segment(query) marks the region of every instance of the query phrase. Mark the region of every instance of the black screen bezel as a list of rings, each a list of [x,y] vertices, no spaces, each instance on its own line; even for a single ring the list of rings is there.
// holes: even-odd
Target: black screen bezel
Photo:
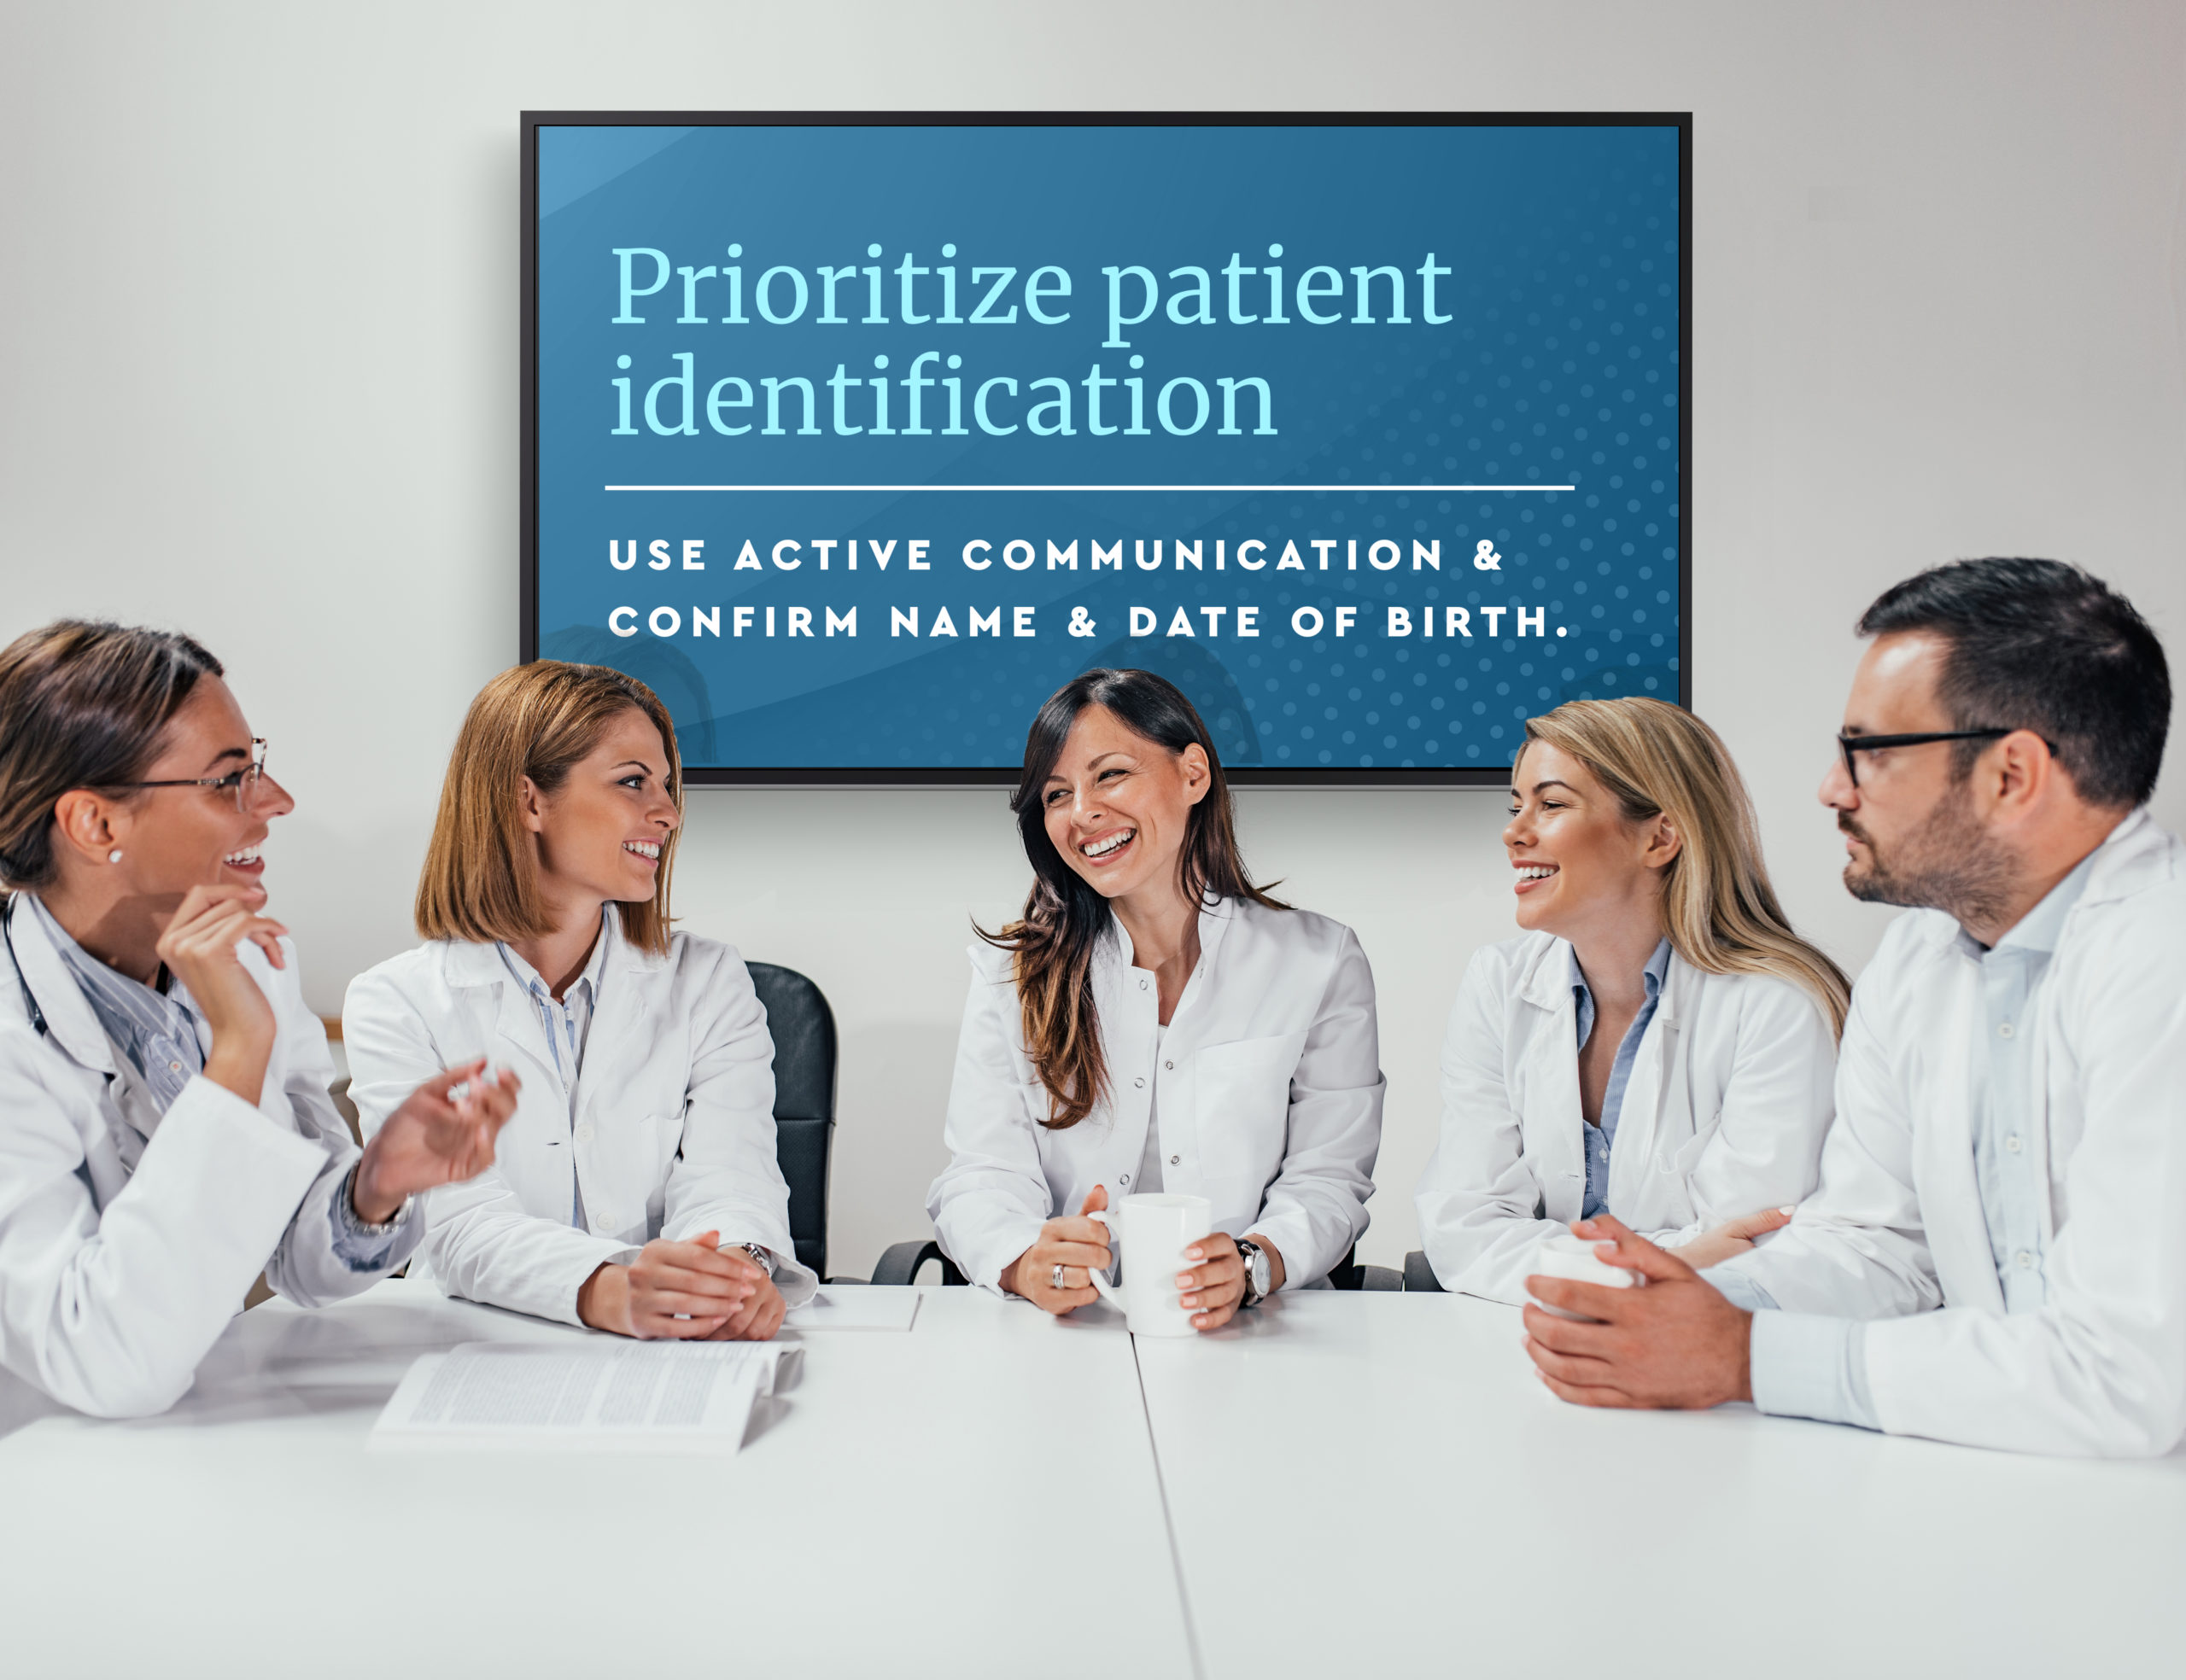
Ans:
[[[1679,138],[1679,242],[1678,705],[1691,707],[1692,343],[1692,113],[1065,112],[525,112],[521,114],[521,271],[520,657],[524,663],[538,658],[537,142],[539,128],[556,126],[1658,126],[1676,128]],[[688,785],[763,787],[1014,786],[1020,773],[1014,767],[745,768],[685,765]],[[1327,767],[1308,768],[1240,767],[1227,771],[1231,785],[1244,787],[1508,787],[1508,768],[1499,766],[1413,768]]]

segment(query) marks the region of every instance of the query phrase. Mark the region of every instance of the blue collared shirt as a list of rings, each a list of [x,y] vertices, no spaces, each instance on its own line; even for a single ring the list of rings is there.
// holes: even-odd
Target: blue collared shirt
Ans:
[[[17,895],[32,907],[53,948],[61,956],[110,1043],[137,1071],[162,1117],[206,1066],[201,1029],[209,1037],[209,1026],[183,983],[161,970],[164,992],[120,973],[81,948],[33,893]],[[335,1254],[353,1273],[383,1271],[414,1210],[414,1201],[385,1226],[367,1225],[356,1212],[353,1199],[354,1166],[330,1199]]]
[[[1969,1065],[1972,1136],[1977,1186],[2007,1313],[2033,1313],[2046,1302],[2045,1164],[2033,1146],[2036,1091],[2031,1022],[2066,919],[2085,890],[2097,854],[2091,852],[1992,948],[1984,948],[1961,929],[1957,950],[1980,970],[1980,997]],[[1863,1321],[1779,1311],[1768,1291],[1741,1274],[1710,1272],[1708,1278],[1737,1304],[1756,1312],[1750,1347],[1755,1403],[1762,1411],[1880,1428],[1866,1376]]]
[[[1638,1050],[1656,1011],[1671,956],[1671,945],[1665,936],[1658,944],[1642,972],[1645,998],[1619,1043],[1604,1093],[1599,1125],[1582,1124],[1587,1175],[1581,1216],[1590,1218],[1606,1210],[1610,1157],[1622,1102]],[[1591,1035],[1596,1020],[1596,1005],[1574,951],[1569,970],[1577,1018],[1577,1048],[1582,1051]]]
[[[596,1011],[609,942],[603,925],[583,973],[556,1000],[543,977],[505,942],[496,946],[510,974],[524,990],[539,1015],[567,1110],[571,1136],[575,1135],[580,1076],[591,1023]],[[581,1182],[575,1172],[573,1158],[573,1193],[570,1223],[579,1230],[587,1229]]]

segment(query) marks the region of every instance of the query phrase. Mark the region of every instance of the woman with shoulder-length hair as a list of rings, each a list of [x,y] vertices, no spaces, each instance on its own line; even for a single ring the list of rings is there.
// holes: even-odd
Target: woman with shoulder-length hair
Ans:
[[[1035,877],[1022,919],[970,948],[973,971],[946,1120],[952,1160],[927,1197],[943,1247],[970,1280],[1062,1315],[1096,1298],[1087,1270],[1112,1264],[1108,1231],[1085,1216],[1125,1195],[1166,1191],[1207,1197],[1216,1229],[1177,1283],[1196,1328],[1212,1330],[1276,1289],[1319,1284],[1365,1231],[1383,1103],[1372,975],[1354,935],[1338,923],[1282,905],[1254,885],[1240,859],[1229,791],[1210,736],[1188,699],[1167,681],[1142,670],[1091,670],[1060,689],[1033,720],[1012,807]]]
[[[343,1021],[355,1100],[368,1132],[407,1081],[484,1051],[523,1070],[525,1087],[493,1169],[468,1185],[427,1198],[422,1259],[450,1294],[634,1337],[768,1339],[817,1281],[796,1259],[788,1227],[786,1186],[776,1163],[771,1035],[745,964],[731,947],[670,930],[669,884],[684,794],[672,719],[650,687],[614,669],[543,660],[501,673],[472,703],[453,751],[415,905],[423,945],[362,975],[349,988]]]
[[[1733,761],[1715,732],[1687,712],[1653,699],[1574,701],[1529,722],[1512,772],[1511,820],[1503,832],[1523,936],[1476,952],[1451,1015],[1441,1056],[1441,1136],[1415,1196],[1424,1251],[1445,1288],[1519,1303],[1537,1245],[1572,1222],[1606,1211],[1702,1269],[1751,1248],[1814,1188],[1832,1105],[1835,1049],[1848,1006],[1849,984],[1833,962],[1791,930],[1768,883],[1751,806]]]
[[[475,1058],[389,1091],[385,1125],[360,1152],[328,1094],[333,1070],[321,1022],[305,1005],[288,930],[266,914],[262,847],[272,820],[293,809],[212,654],[185,635],[66,620],[22,635],[0,653],[0,868],[7,972],[0,977],[0,1364],[67,1406],[103,1416],[155,1414],[176,1402],[261,1272],[274,1292],[307,1308],[354,1295],[404,1263],[422,1232],[411,1198],[484,1166],[517,1094]]]

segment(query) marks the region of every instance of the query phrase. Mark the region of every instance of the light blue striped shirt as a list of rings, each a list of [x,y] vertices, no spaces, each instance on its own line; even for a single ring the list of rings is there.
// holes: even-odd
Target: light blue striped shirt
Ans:
[[[1622,1102],[1639,1048],[1658,1005],[1672,951],[1667,937],[1660,941],[1642,973],[1645,998],[1620,1041],[1606,1085],[1599,1125],[1581,1124],[1586,1161],[1586,1179],[1581,1215],[1587,1219],[1607,1210],[1610,1163]],[[1574,950],[1570,969],[1577,1018],[1577,1048],[1582,1050],[1592,1035],[1596,1018],[1596,1006]]]
[[[596,937],[585,970],[558,1000],[539,973],[504,941],[496,946],[512,978],[523,988],[538,1012],[566,1107],[572,1139],[576,1129],[579,1082],[590,1025],[597,1008],[609,942],[605,934],[604,929]],[[579,1230],[587,1229],[581,1181],[576,1174],[572,1155],[573,1193],[570,1223]]]

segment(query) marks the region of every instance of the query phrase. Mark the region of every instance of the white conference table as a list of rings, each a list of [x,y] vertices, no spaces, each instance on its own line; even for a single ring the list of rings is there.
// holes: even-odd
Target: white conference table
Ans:
[[[1531,1375],[1517,1310],[1453,1294],[1289,1294],[1201,1344],[1140,1339],[1136,1352],[1203,1672],[1211,1680],[1295,1673],[1658,1676],[2130,1675],[2180,1671],[2179,1600],[2186,1584],[2186,1453],[2153,1461],[2092,1462],[2023,1457],[1761,1415],[1744,1405],[1693,1415],[1597,1411],[1560,1403]]]
[[[367,1454],[369,1427],[413,1357],[472,1339],[544,1340],[585,1333],[442,1298],[433,1284],[393,1281],[320,1314],[271,1303],[237,1319],[172,1413],[126,1424],[78,1418],[0,1375],[0,1664],[10,1676],[612,1676],[627,1672],[1264,1680],[1289,1675],[1528,1674],[1990,1675],[2170,1672],[2177,1660],[2173,1606],[2186,1566],[2186,1457],[2113,1464],[2021,1458],[1760,1416],[1742,1407],[1687,1415],[1595,1413],[1557,1403],[1529,1375],[1516,1311],[1458,1296],[1318,1292],[1287,1295],[1213,1337],[1134,1342],[1105,1307],[1061,1321],[967,1288],[926,1289],[912,1332],[807,1332],[803,1372],[730,1459],[567,1454]]]
[[[432,1283],[394,1280],[316,1314],[272,1302],[238,1317],[171,1414],[126,1424],[77,1417],[0,1375],[0,1672],[25,1680],[58,1677],[461,1677],[920,1676],[1189,1677],[1190,1657],[1129,1335],[1106,1310],[1065,1323],[968,1288],[927,1289],[913,1330],[810,1332],[795,1385],[764,1409],[734,1458],[523,1453],[366,1453],[370,1426],[414,1357],[472,1339],[542,1340],[589,1333],[446,1298]]]

